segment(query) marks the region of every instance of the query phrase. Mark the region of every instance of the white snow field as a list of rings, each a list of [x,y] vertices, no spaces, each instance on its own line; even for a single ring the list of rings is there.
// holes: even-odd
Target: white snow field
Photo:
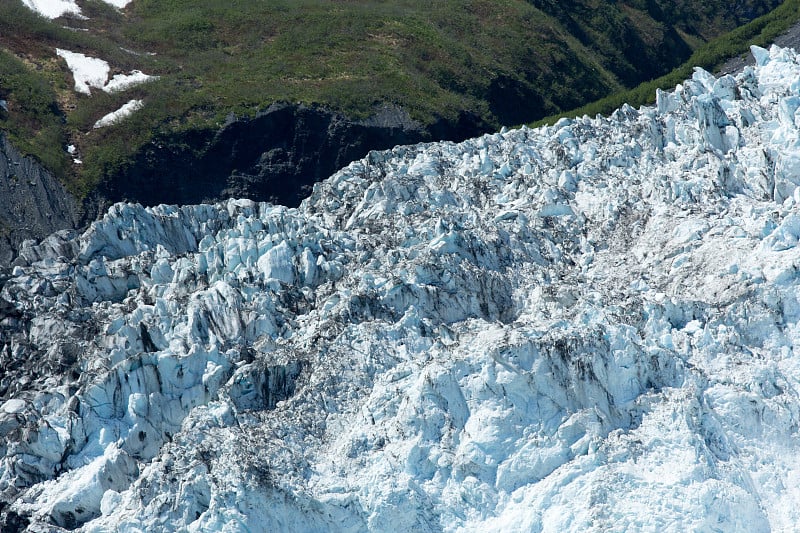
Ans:
[[[47,18],[53,19],[67,14],[72,15],[80,16],[81,13],[80,8],[75,2],[75,0],[22,0],[23,4],[30,9],[37,12]]]
[[[73,75],[75,91],[87,95],[91,95],[91,88],[97,88],[109,93],[119,92],[145,82],[159,78],[145,74],[138,70],[134,70],[127,74],[116,74],[109,80],[111,70],[110,65],[105,60],[62,49],[56,49],[57,56],[62,57],[66,62]]]
[[[74,82],[74,88],[76,92],[88,95],[91,95],[91,88],[96,88],[101,89],[106,85],[110,71],[110,65],[104,60],[88,56],[83,54],[61,49],[56,49],[57,56],[64,59],[73,76]]]
[[[64,15],[82,16],[80,8],[74,0],[22,0],[23,4],[34,11],[49,19],[54,19]],[[126,6],[133,0],[101,0],[120,9]]]
[[[793,50],[753,48],[757,66],[717,79],[701,70],[670,93],[660,91],[656,107],[622,108],[609,117],[562,120],[552,127],[506,131],[459,143],[424,144],[371,153],[317,186],[297,210],[242,200],[186,207],[118,204],[81,236],[57,235],[23,248],[23,260],[0,292],[5,307],[0,358],[5,369],[37,361],[30,373],[6,382],[0,406],[0,500],[34,532],[59,526],[90,532],[199,531],[474,532],[792,532],[800,528],[800,294],[800,66]]]

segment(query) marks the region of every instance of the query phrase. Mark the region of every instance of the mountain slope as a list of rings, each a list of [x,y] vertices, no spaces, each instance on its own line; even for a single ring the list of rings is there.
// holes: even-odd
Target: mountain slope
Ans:
[[[118,204],[78,239],[55,235],[27,252],[28,266],[17,267],[2,288],[0,407],[2,519],[7,527],[80,527],[85,531],[185,530],[372,531],[790,531],[800,520],[795,502],[800,488],[798,335],[800,240],[798,159],[800,63],[794,51],[753,49],[758,66],[718,79],[701,70],[650,108],[622,108],[609,118],[563,120],[552,127],[508,131],[458,143],[434,143],[371,153],[320,184],[297,210],[244,200],[178,208]]]
[[[354,121],[370,118],[386,106],[399,107],[425,134],[415,140],[460,139],[507,124],[520,124],[567,109],[666,72],[686,59],[697,45],[777,6],[778,0],[747,0],[731,6],[726,2],[572,2],[568,11],[562,3],[515,0],[455,2],[335,2],[315,0],[284,2],[135,0],[119,10],[100,0],[72,2],[86,19],[69,14],[52,22],[39,17],[17,0],[0,5],[0,46],[0,75],[14,74],[10,84],[0,83],[0,99],[7,99],[9,111],[2,126],[20,148],[39,157],[81,194],[98,186],[104,179],[115,184],[137,183],[147,172],[136,157],[153,157],[151,146],[167,145],[169,149],[155,155],[165,161],[188,142],[193,152],[201,152],[231,116],[251,118],[277,101],[321,105]],[[69,69],[56,57],[57,48],[109,62],[109,74],[129,75],[136,70],[159,79],[113,93],[100,82],[91,95],[74,93]],[[141,109],[113,127],[93,128],[99,119],[133,100],[144,102]],[[73,155],[63,152],[68,144],[77,147]],[[220,182],[237,173],[228,173],[215,177]],[[145,195],[126,197],[150,203]]]

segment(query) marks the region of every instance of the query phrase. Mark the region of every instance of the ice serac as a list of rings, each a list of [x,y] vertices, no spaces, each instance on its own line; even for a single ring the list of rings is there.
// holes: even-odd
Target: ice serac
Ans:
[[[794,51],[753,49],[758,63],[738,75],[717,78],[701,70],[671,92],[659,92],[655,107],[623,107],[609,117],[565,119],[550,127],[505,131],[464,142],[413,145],[370,154],[321,183],[297,210],[243,201],[182,207],[117,204],[84,234],[28,247],[28,263],[17,266],[0,291],[0,455],[0,522],[36,531],[55,526],[86,531],[792,531],[800,521],[800,358],[800,276],[800,63]]]

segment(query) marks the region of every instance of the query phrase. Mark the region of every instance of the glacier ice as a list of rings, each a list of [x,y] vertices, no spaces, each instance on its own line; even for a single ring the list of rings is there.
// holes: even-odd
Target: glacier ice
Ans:
[[[623,107],[609,117],[563,119],[553,126],[511,130],[459,143],[424,144],[371,153],[318,185],[298,210],[238,199],[214,205],[144,207],[119,203],[81,235],[64,232],[23,247],[20,260],[0,293],[0,515],[26,521],[32,531],[54,526],[85,531],[794,531],[800,522],[799,362],[793,348],[800,339],[800,61],[793,50],[754,48],[757,65],[719,79],[701,69],[671,92],[659,91],[655,107]]]

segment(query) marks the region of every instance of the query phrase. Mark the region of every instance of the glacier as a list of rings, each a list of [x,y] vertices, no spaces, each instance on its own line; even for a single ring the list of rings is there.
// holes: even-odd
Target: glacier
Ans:
[[[459,143],[421,144],[372,153],[321,182],[297,210],[239,199],[213,205],[153,207],[118,203],[83,233],[59,232],[40,242],[27,241],[0,291],[0,519],[7,530],[111,532],[178,531],[471,531],[546,532],[571,531],[795,531],[800,524],[800,359],[793,349],[800,344],[800,61],[794,50],[752,48],[757,65],[718,78],[700,69],[671,92],[658,92],[655,106],[619,109],[609,117],[563,119],[552,126],[508,130]]]

